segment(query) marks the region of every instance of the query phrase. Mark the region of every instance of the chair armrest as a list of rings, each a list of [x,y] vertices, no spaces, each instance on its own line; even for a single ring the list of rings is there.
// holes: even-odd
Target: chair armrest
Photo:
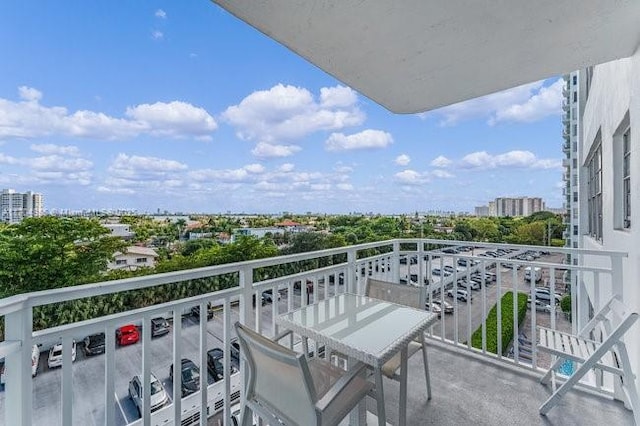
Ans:
[[[355,365],[342,375],[326,393],[323,397],[318,400],[315,405],[318,410],[323,411],[332,403],[334,399],[340,395],[343,389],[347,387],[354,379],[358,377],[367,366],[367,365],[361,362],[357,362]]]
[[[275,336],[271,339],[272,341],[277,342],[279,341],[286,336],[292,334],[292,330],[288,330],[288,329],[281,332]]]

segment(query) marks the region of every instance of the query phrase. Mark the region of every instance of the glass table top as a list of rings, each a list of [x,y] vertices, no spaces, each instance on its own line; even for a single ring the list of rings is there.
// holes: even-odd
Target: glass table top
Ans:
[[[337,350],[369,364],[378,364],[383,363],[437,319],[437,315],[424,311],[364,296],[346,293],[332,297],[279,316],[275,321],[280,325],[292,330],[296,333],[324,343]]]

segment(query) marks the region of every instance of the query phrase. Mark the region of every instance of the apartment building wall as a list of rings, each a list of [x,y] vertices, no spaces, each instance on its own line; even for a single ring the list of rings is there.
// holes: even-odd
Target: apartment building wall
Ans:
[[[601,302],[609,295],[609,287],[622,292],[625,303],[636,311],[640,311],[640,120],[640,48],[633,56],[594,67],[592,75],[585,73],[590,83],[586,87],[588,94],[582,119],[583,138],[580,142],[579,161],[581,165],[580,194],[580,224],[582,231],[581,241],[583,248],[597,250],[616,250],[628,252],[629,256],[623,260],[624,280],[612,283],[603,276],[597,287],[602,289],[600,297]],[[627,224],[624,212],[623,175],[623,134],[630,125],[630,199],[631,213]],[[636,324],[628,336],[637,336],[626,339],[636,376],[640,373],[640,324]],[[595,186],[589,167],[601,150],[601,191],[594,193]],[[593,277],[584,276],[585,289],[593,294],[597,291]],[[584,256],[584,265],[599,266],[597,258]],[[601,204],[601,215],[597,210]]]

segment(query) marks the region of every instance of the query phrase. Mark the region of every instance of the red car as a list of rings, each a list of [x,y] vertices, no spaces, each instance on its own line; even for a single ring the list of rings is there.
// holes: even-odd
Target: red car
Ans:
[[[121,327],[116,330],[116,343],[121,346],[125,345],[134,344],[138,342],[140,338],[140,334],[138,328],[134,325],[130,324]]]

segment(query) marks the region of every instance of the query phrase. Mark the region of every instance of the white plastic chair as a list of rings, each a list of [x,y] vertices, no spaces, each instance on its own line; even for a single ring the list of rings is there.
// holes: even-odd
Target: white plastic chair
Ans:
[[[316,358],[307,359],[304,354],[297,353],[236,322],[235,326],[240,345],[242,358],[246,361],[246,371],[247,375],[241,421],[242,425],[249,426],[252,421],[252,411],[257,414],[269,424],[277,424],[307,426],[315,425],[330,426],[337,425],[366,395],[374,386],[360,375],[365,364],[359,363],[346,372]]]
[[[376,299],[424,310],[424,306],[420,305],[421,296],[421,292],[420,288],[409,285],[400,284],[368,278],[365,287],[365,295]],[[426,346],[423,333],[420,338],[409,343],[407,357],[409,358],[418,351],[422,351],[428,399],[431,400],[431,391],[430,378]],[[401,365],[401,354],[397,353],[390,360],[386,362],[382,368],[382,373],[387,377],[394,380],[399,381],[400,377],[398,371]]]
[[[538,349],[552,354],[558,357],[549,370],[541,379],[541,383],[546,384],[552,379],[554,392],[540,408],[540,414],[546,415],[575,384],[586,374],[591,370],[596,369],[614,374],[632,408],[636,424],[640,425],[640,403],[633,373],[625,345],[621,338],[638,318],[638,314],[629,310],[615,295],[595,314],[578,335],[574,335],[543,327],[538,327],[539,333]],[[555,371],[566,358],[581,364],[565,383],[555,390]]]

